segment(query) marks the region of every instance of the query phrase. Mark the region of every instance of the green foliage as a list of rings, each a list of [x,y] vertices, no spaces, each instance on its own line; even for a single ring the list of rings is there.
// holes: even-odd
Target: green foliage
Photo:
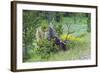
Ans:
[[[55,27],[55,28],[59,36],[63,33],[63,25],[59,24]]]
[[[90,42],[90,38],[86,39],[84,39],[87,34],[90,34],[86,32],[89,31],[90,33],[90,26],[91,28],[90,23],[91,25],[90,20],[90,14],[86,13],[81,13],[65,12],[58,12],[50,11],[52,12],[48,11],[37,11],[27,10],[23,10],[23,51],[24,49],[23,54],[23,58],[24,62],[35,61],[46,61],[54,59],[55,60],[62,59],[71,59],[71,53],[74,56],[75,55],[74,59],[78,59],[80,57],[77,55],[81,55],[82,52],[80,54],[76,55],[78,52],[77,52],[82,46],[82,48],[86,48],[85,46],[88,46],[86,47],[89,48],[89,44],[88,42],[88,45],[86,45],[89,40]],[[66,50],[64,54],[59,55],[59,46],[55,45],[54,40],[53,38],[51,41],[49,41],[46,39],[44,39],[38,42],[37,43],[35,35],[36,33],[36,29],[41,26],[43,30],[44,29],[47,28],[50,24],[51,22],[54,27],[54,29],[55,29],[58,36],[59,37],[64,34],[70,35],[70,34],[74,37],[81,37],[79,38],[83,40],[82,41],[68,40],[67,40],[68,42],[66,44],[66,48],[69,48],[69,52],[67,51]],[[83,49],[79,50],[81,51],[83,51]],[[61,39],[61,41],[65,41],[63,40]],[[72,37],[71,38],[72,40]]]
[[[50,55],[57,52],[58,48],[55,44],[54,46],[54,41],[53,40],[49,41],[45,39],[46,40],[42,40],[38,42],[38,48],[36,45],[33,49],[34,53],[34,56],[37,55],[40,57],[40,60],[49,60],[47,59],[51,56]]]

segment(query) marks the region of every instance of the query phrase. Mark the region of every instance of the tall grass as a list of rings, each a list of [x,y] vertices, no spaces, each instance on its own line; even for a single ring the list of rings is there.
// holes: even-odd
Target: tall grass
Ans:
[[[90,44],[90,33],[86,33],[86,35],[82,37],[81,36],[81,41],[77,42],[74,43],[74,47],[69,49],[70,50],[64,51],[60,51],[54,54],[51,53],[50,57],[49,58],[44,60],[42,59],[37,55],[36,56],[32,55],[30,59],[26,61],[28,62],[32,62],[35,61],[33,62],[42,61],[58,61],[71,60],[77,60],[90,59],[91,52],[90,54],[91,51],[90,46],[91,42]]]
[[[86,16],[88,14],[86,13],[72,13],[65,15],[64,14],[64,13],[49,12],[52,13],[49,15],[42,11],[43,12],[37,11],[24,11],[23,14],[23,27],[24,25],[23,30],[23,62],[29,62],[46,61],[55,61],[72,60],[76,60],[80,59],[78,60],[85,59],[90,59],[90,56],[91,52],[90,54],[91,48],[90,50],[91,46],[90,48],[91,43],[90,38],[91,40],[90,35],[91,37],[90,33],[92,32],[87,32],[87,24],[91,24],[86,21],[90,19]],[[69,41],[67,36],[67,40],[68,42],[70,41],[73,43],[68,43],[65,46],[69,48],[65,51],[64,50],[60,50],[58,51],[59,48],[62,49],[60,44],[60,48],[59,45],[53,46],[54,42],[53,40],[53,43],[50,41],[43,40],[42,43],[40,42],[37,44],[35,35],[38,27],[43,27],[45,25],[50,25],[51,22],[53,26],[56,31],[57,37],[59,37],[60,41],[64,43],[65,45],[66,40],[62,40],[60,36],[65,35],[71,35],[71,40],[70,40]],[[73,40],[72,39],[73,36],[73,38],[75,38],[73,39],[77,38],[81,39],[79,41]],[[67,25],[70,25],[70,28],[68,28],[69,26]],[[59,15],[59,17],[56,16]],[[49,19],[46,18],[49,17]]]

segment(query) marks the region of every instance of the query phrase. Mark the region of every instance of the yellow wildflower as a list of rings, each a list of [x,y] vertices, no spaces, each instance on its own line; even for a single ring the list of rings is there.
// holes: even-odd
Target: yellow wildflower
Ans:
[[[78,37],[77,37],[70,35],[64,34],[60,36],[60,38],[62,41],[67,40],[75,41],[79,41],[82,40]]]

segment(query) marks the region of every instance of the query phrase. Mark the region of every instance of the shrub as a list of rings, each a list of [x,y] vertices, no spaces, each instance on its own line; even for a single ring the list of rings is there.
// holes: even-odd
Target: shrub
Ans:
[[[57,52],[58,48],[56,45],[55,46],[53,40],[49,41],[45,39],[42,40],[38,42],[38,47],[33,49],[34,51],[34,55],[36,55],[40,56],[41,60],[47,60],[50,56],[52,54]]]

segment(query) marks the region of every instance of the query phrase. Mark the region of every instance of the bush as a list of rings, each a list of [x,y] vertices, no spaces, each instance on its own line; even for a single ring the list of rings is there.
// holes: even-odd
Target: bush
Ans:
[[[49,55],[53,55],[52,54],[57,52],[58,48],[55,44],[54,46],[54,41],[53,40],[49,41],[45,39],[42,40],[37,43],[38,45],[38,47],[33,49],[34,51],[34,55],[36,55],[40,56],[41,60],[46,60],[51,56]]]

